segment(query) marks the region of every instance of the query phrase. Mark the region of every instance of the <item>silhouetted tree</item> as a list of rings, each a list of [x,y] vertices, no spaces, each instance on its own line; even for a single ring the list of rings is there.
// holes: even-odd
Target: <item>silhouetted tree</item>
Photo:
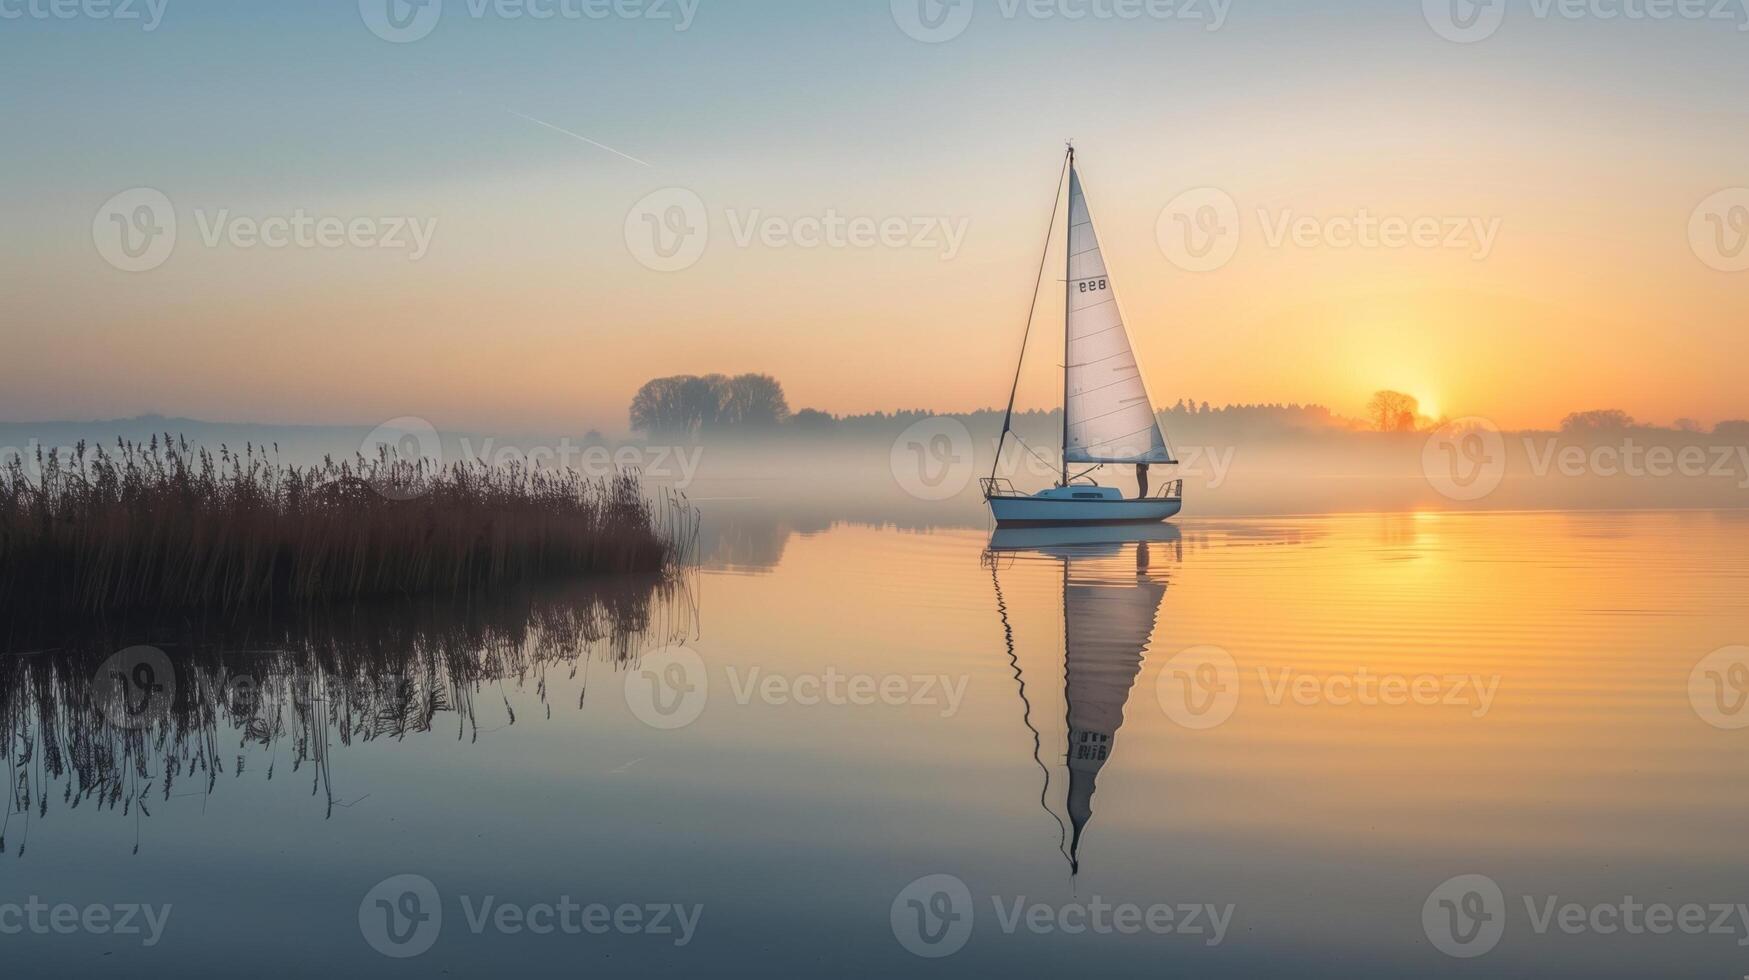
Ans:
[[[828,413],[809,408],[805,408],[798,411],[792,416],[791,423],[800,431],[808,433],[825,433],[833,431],[837,424],[837,419]]]
[[[1613,409],[1581,412],[1570,414],[1563,419],[1561,426],[1562,432],[1605,432],[1626,430],[1635,426],[1635,420],[1624,411]]]
[[[1382,389],[1373,395],[1366,408],[1366,416],[1376,430],[1383,432],[1409,432],[1415,430],[1419,409],[1418,399],[1404,393]]]
[[[727,397],[720,421],[724,424],[757,427],[772,427],[788,419],[790,412],[782,386],[776,379],[764,374],[743,374],[727,381]]]
[[[635,395],[630,408],[630,422],[633,429],[651,434],[693,436],[705,431],[744,426],[755,427],[775,426],[788,418],[789,409],[780,384],[768,375],[749,374],[731,378],[717,373],[701,377],[688,375],[657,379],[645,384]]]

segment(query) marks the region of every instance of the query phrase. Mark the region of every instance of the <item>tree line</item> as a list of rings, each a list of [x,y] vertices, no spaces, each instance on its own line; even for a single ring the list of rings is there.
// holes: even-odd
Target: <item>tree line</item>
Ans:
[[[635,430],[667,436],[695,436],[709,432],[734,429],[763,429],[777,427],[789,419],[791,414],[781,383],[768,375],[750,373],[732,377],[716,374],[702,376],[680,375],[650,381],[636,393],[630,407],[630,425]]]

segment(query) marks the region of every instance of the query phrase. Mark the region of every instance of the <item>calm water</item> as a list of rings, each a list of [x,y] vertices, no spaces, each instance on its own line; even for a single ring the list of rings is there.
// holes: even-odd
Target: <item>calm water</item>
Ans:
[[[0,954],[17,975],[207,976],[247,968],[363,975],[737,975],[1678,976],[1737,978],[1749,972],[1749,870],[1743,831],[1749,784],[1749,651],[1703,658],[1749,640],[1749,517],[1730,513],[1406,515],[1187,522],[1143,540],[813,522],[805,529],[752,506],[720,509],[707,537],[705,564],[680,590],[561,591],[511,598],[474,612],[404,610],[278,627],[17,641],[1,676],[13,792],[0,876]],[[83,917],[120,917],[136,902],[158,915],[157,935],[112,935]]]

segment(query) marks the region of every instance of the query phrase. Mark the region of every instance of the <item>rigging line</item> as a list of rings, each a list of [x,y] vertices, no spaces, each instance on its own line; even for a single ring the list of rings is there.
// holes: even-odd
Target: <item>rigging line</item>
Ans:
[[[1048,801],[1051,772],[1042,759],[1042,735],[1030,719],[1032,707],[1026,693],[1026,687],[1015,647],[1013,630],[1008,615],[1008,608],[1000,586],[996,563],[992,562],[990,567],[1004,633],[1004,640],[1023,706],[1023,724],[1033,735],[1033,758],[1045,777],[1039,800],[1041,807],[1058,824],[1060,832],[1059,851],[1065,850],[1069,832],[1062,820],[1050,806]]]
[[[1017,442],[1034,458],[1048,467],[1054,469],[1056,464],[1042,455],[1036,450],[1028,444],[1016,433],[1013,436]]]
[[[1051,232],[1054,227],[1056,217],[1060,209],[1063,186],[1066,181],[1072,152],[1065,158],[1056,193],[1053,199],[1053,207],[1045,238],[1045,243],[1035,283],[1035,290],[1031,299],[1022,346],[1004,422],[1003,429],[996,448],[996,461],[993,465],[991,478],[995,479],[999,470],[1002,445],[1011,429],[1012,416],[1024,365],[1024,358],[1030,338],[1030,332],[1036,316],[1036,310],[1051,241]]]

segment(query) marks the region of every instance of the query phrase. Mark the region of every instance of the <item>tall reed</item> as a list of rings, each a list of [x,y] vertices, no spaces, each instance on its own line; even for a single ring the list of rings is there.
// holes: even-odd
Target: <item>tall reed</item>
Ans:
[[[697,516],[676,493],[647,497],[635,473],[591,480],[574,473],[467,462],[444,466],[382,454],[303,467],[283,465],[264,446],[212,452],[167,435],[146,444],[118,441],[113,450],[79,445],[69,457],[39,453],[34,470],[15,457],[0,472],[0,613],[105,613],[144,609],[267,609],[397,595],[471,598],[505,585],[583,574],[659,574],[676,569],[697,536]]]

